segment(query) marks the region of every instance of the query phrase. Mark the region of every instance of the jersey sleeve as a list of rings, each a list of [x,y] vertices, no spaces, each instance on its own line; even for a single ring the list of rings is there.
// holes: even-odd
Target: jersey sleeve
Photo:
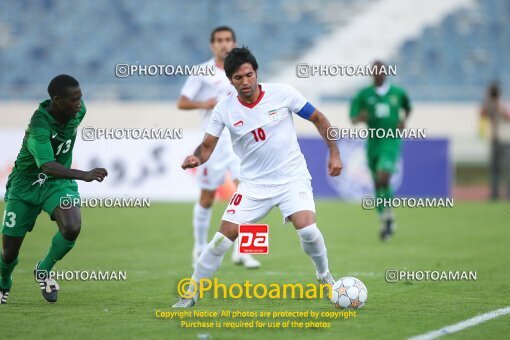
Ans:
[[[307,101],[305,97],[298,91],[294,87],[288,86],[286,90],[286,95],[289,102],[289,107],[290,111],[296,114],[305,119],[309,119],[315,110],[315,107]]]
[[[43,126],[36,123],[34,127],[30,127],[29,134],[27,142],[28,149],[35,159],[36,163],[39,168],[44,164],[50,162],[55,161],[53,150],[50,140],[51,131]]]
[[[362,101],[362,92],[360,92],[351,100],[350,111],[350,117],[351,119],[357,117],[360,113],[362,109],[363,104]]]
[[[215,109],[214,109],[211,115],[211,116],[206,132],[207,133],[211,135],[216,137],[220,137],[225,127],[225,124],[222,117],[221,113]]]
[[[197,76],[193,76],[193,75],[187,78],[185,83],[182,89],[181,90],[181,96],[184,96],[193,101],[199,92],[202,85],[201,77]]]
[[[402,92],[402,108],[406,111],[408,112],[411,111],[411,103],[409,98],[407,94],[403,89]]]

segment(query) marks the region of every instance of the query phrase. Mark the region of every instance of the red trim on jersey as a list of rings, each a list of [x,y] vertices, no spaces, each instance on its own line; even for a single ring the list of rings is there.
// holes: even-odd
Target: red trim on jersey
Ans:
[[[257,99],[252,103],[247,103],[242,101],[239,96],[237,96],[238,100],[242,105],[251,109],[252,108],[256,106],[262,99],[265,93],[262,89],[260,84],[258,85],[259,89],[259,95]]]

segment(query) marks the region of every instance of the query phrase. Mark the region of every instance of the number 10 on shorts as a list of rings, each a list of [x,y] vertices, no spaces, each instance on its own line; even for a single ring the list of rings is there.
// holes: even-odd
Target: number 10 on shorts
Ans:
[[[239,227],[239,253],[244,254],[268,254],[269,246],[268,238],[269,234],[269,226],[265,224],[240,224]]]

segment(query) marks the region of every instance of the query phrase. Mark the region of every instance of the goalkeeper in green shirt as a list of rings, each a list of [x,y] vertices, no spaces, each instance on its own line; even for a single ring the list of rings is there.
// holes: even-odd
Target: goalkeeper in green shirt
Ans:
[[[106,168],[96,168],[90,171],[71,169],[72,154],[78,127],[85,115],[86,109],[82,99],[82,94],[77,80],[68,75],[60,75],[51,80],[47,90],[51,99],[43,101],[33,115],[26,130],[21,149],[18,155],[12,172],[8,178],[5,197],[5,210],[1,228],[2,236],[2,255],[0,259],[0,302],[5,305],[12,285],[12,273],[18,262],[18,254],[26,233],[32,230],[39,214],[43,209],[57,224],[58,230],[52,240],[50,248],[46,256],[36,264],[34,271],[35,279],[45,299],[49,302],[57,302],[59,286],[52,276],[51,271],[55,263],[60,260],[73,248],[81,227],[81,215],[79,205],[79,195],[76,180],[102,182],[107,175]]]
[[[393,195],[390,185],[390,179],[395,170],[397,162],[400,156],[401,139],[396,136],[396,130],[404,128],[406,119],[410,116],[411,105],[405,90],[387,82],[383,69],[385,64],[377,60],[374,64],[376,72],[373,85],[361,89],[353,99],[351,104],[350,115],[351,121],[355,124],[359,122],[365,122],[368,128],[387,131],[391,130],[389,134],[395,138],[377,138],[374,134],[370,134],[367,143],[367,157],[369,166],[375,186],[376,202],[381,200],[390,201]],[[382,204],[376,204],[381,223],[380,237],[382,241],[387,241],[395,231],[395,219],[390,207],[386,207]]]

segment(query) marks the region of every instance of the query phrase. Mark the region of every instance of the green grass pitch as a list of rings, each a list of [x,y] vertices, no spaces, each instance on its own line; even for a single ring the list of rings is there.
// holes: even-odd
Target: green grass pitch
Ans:
[[[396,209],[398,231],[391,243],[383,244],[377,238],[377,220],[375,212],[362,210],[359,205],[332,201],[317,201],[318,225],[324,235],[328,249],[331,270],[335,278],[354,275],[365,283],[369,291],[367,304],[352,318],[331,321],[331,328],[299,329],[181,329],[179,320],[155,318],[155,310],[168,310],[176,300],[178,280],[191,275],[192,228],[191,223],[192,204],[153,204],[149,209],[82,209],[82,231],[75,248],[64,260],[57,264],[57,270],[111,270],[127,272],[127,281],[60,281],[61,289],[58,304],[50,305],[44,301],[33,278],[32,270],[36,261],[45,255],[57,227],[42,213],[34,230],[25,240],[20,256],[20,262],[14,273],[14,282],[8,304],[0,307],[1,339],[46,338],[50,339],[133,338],[198,339],[200,334],[208,334],[210,339],[269,339],[406,338],[450,325],[486,312],[510,305],[510,224],[510,209],[507,203],[457,203],[453,209]],[[243,282],[248,279],[254,283],[315,283],[312,263],[302,251],[296,234],[291,225],[282,226],[279,210],[274,209],[263,221],[270,225],[270,254],[260,256],[262,268],[250,271],[232,264],[228,253],[217,275],[222,283]],[[335,311],[327,300],[285,299],[281,300],[217,299],[206,297],[197,305],[196,310],[220,311],[225,309],[247,311]],[[477,270],[477,281],[422,281],[387,283],[384,278],[386,269],[419,270]],[[450,338],[506,338],[510,332],[510,314],[445,337]],[[215,233],[224,205],[215,205],[210,234]]]

